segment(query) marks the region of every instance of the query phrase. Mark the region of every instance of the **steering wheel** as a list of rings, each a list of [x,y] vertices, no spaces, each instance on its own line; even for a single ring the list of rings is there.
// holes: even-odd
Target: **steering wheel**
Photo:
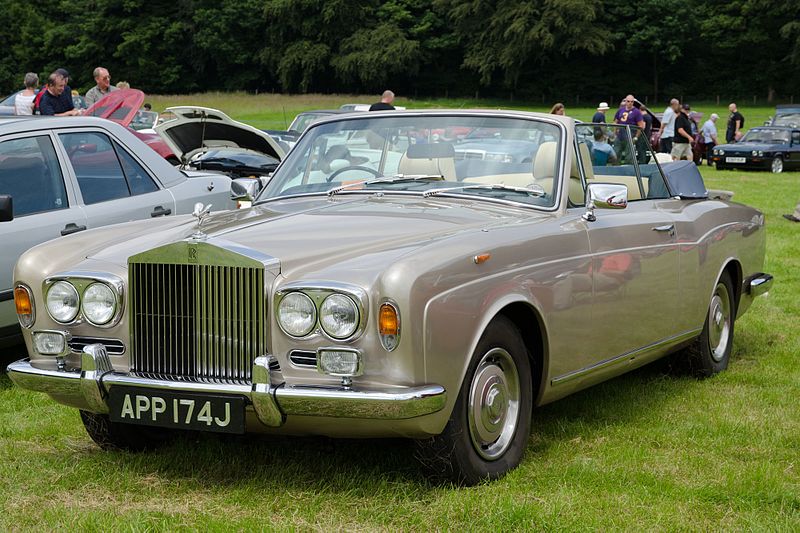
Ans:
[[[339,169],[333,172],[326,180],[329,183],[333,181],[335,177],[336,177],[342,173],[351,170],[359,170],[367,172],[371,174],[376,178],[381,177],[381,174],[377,171],[371,168],[363,166],[357,165],[351,165]]]

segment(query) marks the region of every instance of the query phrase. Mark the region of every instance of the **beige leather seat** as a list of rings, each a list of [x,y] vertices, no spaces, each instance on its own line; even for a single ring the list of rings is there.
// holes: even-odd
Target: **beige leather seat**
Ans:
[[[446,181],[457,181],[454,156],[455,152],[453,146],[447,143],[411,144],[401,158],[398,165],[398,173],[408,175],[442,175]]]

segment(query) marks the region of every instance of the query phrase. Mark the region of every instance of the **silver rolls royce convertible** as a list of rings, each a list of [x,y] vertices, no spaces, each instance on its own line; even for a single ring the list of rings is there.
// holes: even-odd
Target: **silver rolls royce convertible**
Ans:
[[[423,464],[436,474],[468,484],[501,476],[521,462],[531,429],[531,409],[678,351],[697,375],[710,376],[727,368],[737,320],[773,280],[763,269],[765,245],[764,214],[748,206],[709,197],[697,172],[669,180],[637,128],[579,124],[566,117],[521,112],[460,110],[339,115],[314,123],[300,138],[251,208],[217,213],[198,205],[192,215],[154,219],[87,231],[35,247],[22,256],[15,269],[15,303],[30,357],[8,366],[13,382],[78,409],[89,434],[102,447],[149,448],[181,430],[365,437],[403,436],[417,440]],[[472,133],[492,140],[487,150],[461,149]],[[433,135],[438,131],[459,131],[467,135]],[[522,145],[530,157],[518,157]]]

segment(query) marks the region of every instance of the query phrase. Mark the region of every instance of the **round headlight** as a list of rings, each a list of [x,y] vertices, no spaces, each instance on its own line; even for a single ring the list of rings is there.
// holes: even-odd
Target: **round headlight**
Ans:
[[[291,292],[282,299],[278,307],[278,320],[281,327],[288,335],[296,337],[302,337],[310,333],[316,324],[316,307],[310,298],[306,295],[300,292]]]
[[[358,308],[353,300],[349,297],[342,294],[332,294],[325,299],[322,304],[320,310],[320,322],[323,329],[330,336],[337,339],[343,339],[349,337],[356,331],[359,321],[359,313]]]
[[[46,302],[47,308],[50,315],[56,322],[66,323],[71,321],[77,316],[79,309],[79,296],[75,287],[70,283],[66,281],[56,281],[50,288],[47,293]]]
[[[81,308],[86,319],[93,324],[98,325],[102,325],[108,323],[114,315],[117,307],[116,296],[113,290],[103,283],[92,283],[84,291],[81,303]]]
[[[757,156],[758,154],[759,153],[755,150],[754,149],[751,153],[752,156]]]
[[[763,151],[759,151],[758,154],[758,155],[763,157],[764,156],[764,152]]]

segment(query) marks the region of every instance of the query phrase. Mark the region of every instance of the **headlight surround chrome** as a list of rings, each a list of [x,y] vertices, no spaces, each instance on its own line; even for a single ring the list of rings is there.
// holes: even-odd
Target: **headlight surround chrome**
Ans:
[[[60,280],[52,284],[47,291],[46,300],[46,306],[49,314],[56,322],[64,324],[71,322],[76,318],[80,309],[80,299],[78,291],[72,283],[64,280]]]
[[[302,292],[298,291],[293,291],[285,295],[281,300],[277,309],[277,316],[278,322],[282,330],[288,335],[294,337],[303,337],[311,333],[316,325],[317,321],[317,310],[315,305],[311,298]]]
[[[357,304],[350,297],[340,293],[334,293],[325,298],[320,307],[320,323],[323,330],[331,337],[338,340],[345,339],[353,335],[358,328],[360,321],[360,314]]]
[[[105,325],[115,316],[118,304],[116,294],[108,285],[100,282],[94,282],[87,287],[84,291],[81,300],[81,310],[87,321],[94,325]]]
[[[42,285],[42,293],[45,297],[48,313],[57,323],[71,325],[85,322],[99,328],[106,329],[115,327],[121,319],[124,309],[124,281],[118,276],[110,273],[97,271],[68,271],[58,273],[45,279]],[[62,284],[71,285],[78,294],[77,311],[68,320],[64,320],[65,316],[53,313],[51,309],[50,295],[55,287],[65,288]],[[108,300],[113,297],[113,310],[109,315],[107,305],[105,310],[98,308],[98,302],[104,299]],[[84,301],[88,293],[88,301]],[[54,297],[58,294],[53,292]]]

